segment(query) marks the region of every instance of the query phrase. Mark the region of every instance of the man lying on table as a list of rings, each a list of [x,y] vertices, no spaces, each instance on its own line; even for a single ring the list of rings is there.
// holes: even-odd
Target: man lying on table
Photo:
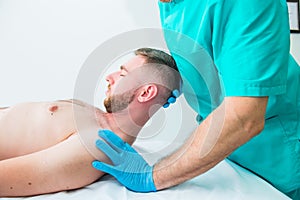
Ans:
[[[91,141],[91,147],[87,148],[82,139],[87,134],[93,134],[100,129],[110,129],[130,145],[134,142],[137,135],[143,126],[155,112],[167,102],[170,96],[178,95],[172,91],[180,90],[181,79],[177,71],[176,63],[170,55],[158,50],[147,48],[135,50],[135,56],[126,63],[117,71],[107,76],[108,88],[104,102],[107,113],[93,106],[78,100],[63,100],[51,102],[39,102],[23,103],[10,107],[0,109],[0,196],[25,196],[49,193],[80,188],[92,183],[105,174],[93,168],[91,164],[96,158],[109,163],[111,162],[103,153],[98,151],[96,157],[88,148],[93,148],[96,140]]]

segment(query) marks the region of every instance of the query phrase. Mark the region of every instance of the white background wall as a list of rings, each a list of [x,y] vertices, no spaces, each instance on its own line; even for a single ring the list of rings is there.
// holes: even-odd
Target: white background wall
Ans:
[[[143,27],[159,27],[159,19],[155,1],[143,0],[26,0],[0,0],[0,88],[1,94],[0,105],[12,104],[23,101],[71,98],[73,94],[73,86],[79,70],[85,60],[91,52],[103,42],[120,33]],[[147,12],[141,11],[147,8]]]
[[[295,34],[294,32],[292,35],[291,33],[291,53],[297,61],[299,65],[300,63],[300,33]]]
[[[0,0],[0,102],[0,106],[7,106],[26,101],[45,101],[72,98],[76,78],[81,67],[91,52],[105,41],[121,33],[142,28],[160,28],[157,0]],[[162,124],[160,119],[164,119],[162,128],[167,129],[169,134],[162,134],[164,138],[177,137],[179,130],[182,126],[182,110],[190,114],[185,117],[185,122],[190,122],[181,133],[185,135],[193,129],[190,125],[195,125],[195,115],[188,107],[182,97],[180,106],[173,106],[165,112],[164,110],[158,113],[157,117],[150,121],[145,128],[146,138],[162,132],[160,128],[155,127],[156,123]]]

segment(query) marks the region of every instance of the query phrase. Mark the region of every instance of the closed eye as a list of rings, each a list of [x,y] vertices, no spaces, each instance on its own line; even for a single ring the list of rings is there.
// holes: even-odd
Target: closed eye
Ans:
[[[128,71],[128,70],[125,66],[121,65],[123,66],[120,66],[120,70],[121,70],[120,76],[124,77],[125,76],[127,75]]]

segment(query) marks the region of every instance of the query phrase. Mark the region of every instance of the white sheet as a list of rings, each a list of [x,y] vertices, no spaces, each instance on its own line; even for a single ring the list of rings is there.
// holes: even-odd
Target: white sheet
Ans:
[[[228,160],[224,160],[208,172],[182,184],[172,188],[154,193],[136,193],[128,190],[117,182],[112,176],[108,175],[101,178],[100,181],[94,183],[84,188],[66,192],[60,192],[52,194],[42,195],[32,197],[18,198],[0,198],[4,200],[43,200],[85,200],[83,199],[92,200],[146,200],[168,200],[172,199],[177,200],[194,200],[198,199],[205,200],[215,200],[219,199],[224,200],[283,200],[290,199],[262,179]],[[144,150],[148,151],[149,149],[158,148],[163,142],[158,143],[138,142],[135,146],[140,150]],[[149,162],[154,162],[153,160]]]

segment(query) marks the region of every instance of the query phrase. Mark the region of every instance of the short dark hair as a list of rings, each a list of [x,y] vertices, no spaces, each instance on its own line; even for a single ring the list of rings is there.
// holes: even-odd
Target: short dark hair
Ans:
[[[164,104],[172,94],[172,91],[176,89],[177,90],[181,92],[182,78],[181,80],[180,74],[178,70],[177,65],[173,57],[165,52],[160,50],[149,48],[141,48],[134,51],[135,55],[137,56],[139,55],[145,57],[146,61],[146,64],[152,64],[150,65],[144,65],[145,68],[149,70],[151,69],[151,73],[148,73],[148,78],[152,78],[155,80],[160,80],[161,85],[160,88],[161,93],[160,91],[160,103]]]
[[[146,57],[146,62],[149,63],[155,63],[159,64],[166,65],[175,70],[178,72],[177,64],[176,63],[173,57],[165,52],[160,50],[149,48],[141,48],[134,51],[135,55],[141,55]]]

